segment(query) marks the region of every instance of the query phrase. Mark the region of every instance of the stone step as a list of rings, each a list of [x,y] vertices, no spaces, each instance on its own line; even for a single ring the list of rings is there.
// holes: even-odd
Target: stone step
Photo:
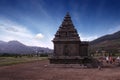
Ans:
[[[50,64],[46,67],[57,68],[79,68],[84,69],[82,68],[86,68],[88,67],[83,65],[77,64]]]

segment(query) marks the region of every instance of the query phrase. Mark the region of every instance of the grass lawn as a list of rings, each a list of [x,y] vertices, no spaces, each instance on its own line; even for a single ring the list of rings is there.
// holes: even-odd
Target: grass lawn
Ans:
[[[45,57],[30,57],[25,56],[21,57],[0,57],[0,66],[4,66],[16,64],[21,63],[34,61],[39,60],[44,60],[49,58]]]

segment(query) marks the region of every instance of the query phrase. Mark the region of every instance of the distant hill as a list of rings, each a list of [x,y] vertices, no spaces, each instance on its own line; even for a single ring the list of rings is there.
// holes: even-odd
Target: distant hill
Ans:
[[[108,51],[113,52],[120,52],[120,31],[117,32],[112,34],[111,34],[103,36],[90,42],[90,46],[91,50],[95,51],[98,50],[104,50],[110,52]]]
[[[31,46],[27,46],[23,44],[18,41],[10,41],[8,42],[0,41],[0,53],[4,53],[17,54],[27,54],[40,53],[38,54],[43,53],[52,53],[53,50],[52,50],[48,48],[39,47]]]

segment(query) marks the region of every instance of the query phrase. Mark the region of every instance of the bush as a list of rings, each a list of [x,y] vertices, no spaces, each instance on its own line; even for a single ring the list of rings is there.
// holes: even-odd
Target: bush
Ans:
[[[40,54],[40,57],[48,57],[48,54],[47,54],[43,53],[45,54]]]
[[[11,54],[7,53],[2,53],[1,55],[0,53],[0,57],[13,57],[18,58],[16,57],[21,57],[23,56],[19,54],[15,54],[9,53]]]

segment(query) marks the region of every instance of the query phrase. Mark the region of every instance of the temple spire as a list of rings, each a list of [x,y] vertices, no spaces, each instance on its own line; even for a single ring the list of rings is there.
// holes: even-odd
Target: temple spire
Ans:
[[[68,11],[66,14],[66,17],[70,17],[70,15]]]
[[[72,21],[69,13],[68,11],[65,17],[64,18],[65,23],[66,22],[70,21],[72,24]]]
[[[73,40],[80,41],[80,39],[76,29],[75,28],[71,19],[71,17],[69,13],[67,12],[66,16],[65,16],[61,25],[55,35],[54,41],[55,40],[64,40],[69,39],[70,41]]]

